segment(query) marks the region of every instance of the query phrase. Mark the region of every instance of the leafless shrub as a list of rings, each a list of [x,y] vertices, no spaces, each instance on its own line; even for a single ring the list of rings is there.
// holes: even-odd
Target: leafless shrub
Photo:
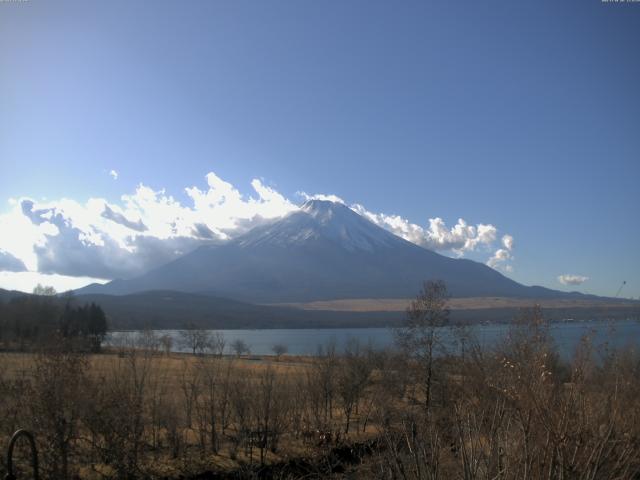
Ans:
[[[250,354],[250,349],[246,342],[244,340],[240,339],[235,339],[231,344],[231,348],[238,358],[239,357],[246,354]]]
[[[281,359],[280,358],[288,352],[288,348],[286,345],[282,344],[276,344],[272,346],[272,351],[276,356],[279,361]]]
[[[194,323],[189,323],[179,332],[180,338],[180,343],[182,347],[190,351],[194,355],[199,355],[203,354],[212,348],[213,339],[210,331],[197,327]]]
[[[54,478],[66,479],[71,477],[74,463],[75,442],[78,438],[82,408],[85,401],[83,390],[86,380],[87,363],[84,356],[61,349],[52,349],[38,355],[33,368],[31,386],[27,389],[33,430],[38,432],[40,438],[42,465],[47,475]]]
[[[91,400],[84,418],[85,427],[89,433],[92,447],[99,457],[102,463],[108,466],[114,472],[114,476],[121,479],[138,477],[142,472],[141,468],[145,451],[145,429],[147,425],[147,417],[145,409],[145,400],[149,392],[149,383],[152,372],[153,356],[147,352],[134,350],[127,352],[124,356],[112,359],[107,371],[93,379],[91,387]]]

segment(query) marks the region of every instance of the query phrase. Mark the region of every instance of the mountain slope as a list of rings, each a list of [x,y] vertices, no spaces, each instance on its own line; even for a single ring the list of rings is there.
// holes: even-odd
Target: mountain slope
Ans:
[[[347,298],[413,297],[424,280],[443,279],[453,296],[549,297],[567,295],[540,287],[524,287],[487,266],[470,260],[445,257],[404,240],[375,225],[342,204],[315,200],[308,202],[299,210],[281,219],[253,229],[244,235],[222,245],[202,247],[170,263],[139,277],[127,280],[117,280],[103,286],[94,285],[81,289],[78,293],[126,294],[150,290],[173,290],[185,292],[200,292],[258,303],[293,302]]]

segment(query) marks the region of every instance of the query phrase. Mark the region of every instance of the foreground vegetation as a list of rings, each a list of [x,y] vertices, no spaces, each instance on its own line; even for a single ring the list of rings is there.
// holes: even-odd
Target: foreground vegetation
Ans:
[[[192,476],[207,471],[240,471],[248,478],[265,464],[283,462],[292,457],[312,457],[309,473],[321,478],[333,470],[353,469],[364,478],[637,478],[640,467],[640,357],[634,352],[592,352],[587,341],[571,364],[560,364],[546,338],[543,324],[520,325],[500,349],[485,352],[467,343],[464,355],[434,358],[428,403],[426,381],[420,362],[395,353],[375,352],[354,345],[342,356],[329,348],[315,358],[254,361],[210,355],[166,355],[155,349],[127,349],[109,354],[89,356],[56,348],[37,354],[2,354],[0,388],[2,444],[18,426],[36,431],[44,478],[135,478]],[[354,464],[345,466],[331,455],[336,446],[366,442],[370,449]]]
[[[204,343],[195,356],[165,353],[162,341],[150,333],[140,336],[135,345],[124,343],[109,353],[87,354],[70,347],[63,338],[36,353],[5,353],[0,355],[0,446],[5,446],[11,432],[20,427],[35,431],[44,479],[191,478],[209,471],[209,478],[307,478],[476,479],[631,479],[640,477],[640,356],[637,352],[593,348],[586,337],[571,362],[560,362],[540,309],[525,310],[500,346],[483,350],[464,328],[458,328],[456,351],[446,351],[440,341],[438,327],[447,322],[446,297],[441,285],[432,284],[412,303],[405,328],[398,332],[398,350],[381,352],[353,343],[342,353],[327,345],[315,357],[298,358],[283,356],[260,359],[222,356],[224,339]],[[25,449],[20,451],[22,478],[29,478]]]

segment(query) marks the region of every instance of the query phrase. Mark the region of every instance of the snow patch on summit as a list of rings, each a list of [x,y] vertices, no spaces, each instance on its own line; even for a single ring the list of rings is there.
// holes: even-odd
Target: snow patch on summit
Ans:
[[[257,228],[237,240],[238,244],[243,247],[268,244],[278,246],[299,245],[316,241],[327,240],[337,244],[342,248],[348,251],[359,251],[374,252],[377,248],[388,247],[398,242],[404,242],[400,238],[378,227],[346,206],[340,203],[322,200],[309,200],[303,204],[300,210],[291,213],[279,221],[262,228]]]

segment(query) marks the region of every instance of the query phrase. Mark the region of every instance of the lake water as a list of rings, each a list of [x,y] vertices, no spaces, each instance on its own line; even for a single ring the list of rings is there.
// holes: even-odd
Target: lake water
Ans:
[[[337,351],[341,351],[351,339],[356,339],[363,345],[371,345],[377,348],[393,347],[394,339],[393,329],[385,328],[347,328],[345,329],[271,329],[249,330],[215,330],[223,335],[226,343],[226,353],[232,353],[230,347],[232,342],[239,339],[244,341],[254,355],[271,355],[273,346],[277,344],[285,345],[290,355],[312,355],[318,352],[318,346],[325,346],[331,342],[335,343]],[[593,343],[598,346],[624,347],[631,346],[640,347],[640,322],[635,320],[564,322],[551,324],[550,333],[561,355],[566,358],[570,357],[581,340],[586,335],[591,335]],[[502,340],[509,330],[509,325],[504,324],[474,325],[472,330],[482,346],[491,346]],[[159,336],[167,334],[173,338],[172,350],[176,352],[185,352],[189,349],[182,345],[179,330],[159,330],[153,332]],[[114,345],[126,338],[134,339],[140,332],[111,332],[106,343]],[[453,339],[449,329],[443,329],[443,338]]]

